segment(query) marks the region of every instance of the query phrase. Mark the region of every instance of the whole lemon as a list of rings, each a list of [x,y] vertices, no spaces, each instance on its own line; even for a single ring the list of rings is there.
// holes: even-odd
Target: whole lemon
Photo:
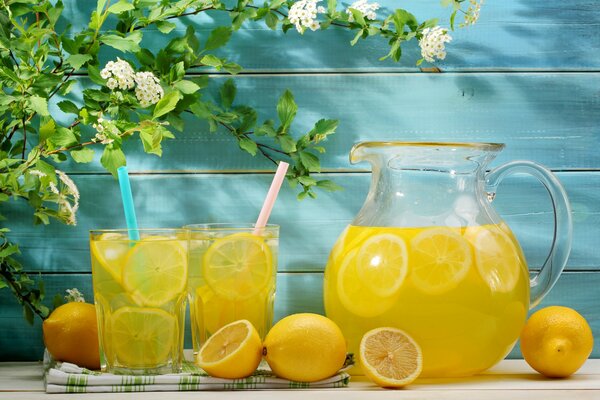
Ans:
[[[304,382],[312,382],[328,378],[335,374],[344,365],[347,349],[346,342],[340,329],[333,321],[321,315],[309,313],[292,314],[284,318],[274,325],[265,338],[263,354],[272,371],[279,377],[290,380]]]
[[[528,320],[520,336],[522,354],[529,365],[540,373],[548,377],[560,378],[569,376],[577,371],[589,357],[593,347],[593,337],[591,329],[586,320],[576,311],[568,307],[556,306],[550,306],[537,311]]]
[[[43,330],[44,342],[49,352],[56,360],[68,362],[90,369],[100,369],[98,332],[95,306],[89,303],[77,302],[70,302],[57,307],[43,323]]]

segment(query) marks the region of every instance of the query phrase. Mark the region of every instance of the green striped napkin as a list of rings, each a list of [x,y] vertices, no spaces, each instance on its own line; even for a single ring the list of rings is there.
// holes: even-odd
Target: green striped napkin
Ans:
[[[349,382],[349,375],[343,371],[325,380],[310,383],[296,382],[278,378],[272,373],[267,364],[263,361],[256,372],[250,377],[235,380],[210,377],[201,369],[191,362],[185,361],[182,372],[177,374],[153,375],[144,376],[118,375],[89,370],[70,363],[62,362],[57,362],[47,368],[45,376],[46,393],[84,393],[119,392],[174,391],[236,390],[285,389],[330,388],[346,387]]]

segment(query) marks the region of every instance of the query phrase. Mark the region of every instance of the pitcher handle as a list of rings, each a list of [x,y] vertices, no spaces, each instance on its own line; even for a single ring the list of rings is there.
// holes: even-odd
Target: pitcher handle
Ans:
[[[566,192],[554,174],[543,166],[531,161],[513,161],[500,166],[489,172],[486,176],[486,190],[490,199],[494,198],[498,186],[505,177],[517,173],[525,173],[536,177],[546,188],[550,196],[554,213],[554,230],[551,248],[549,253],[539,272],[530,272],[530,279],[531,297],[530,308],[535,307],[553,287],[563,270],[567,262],[571,248],[572,236],[572,228],[571,207]]]

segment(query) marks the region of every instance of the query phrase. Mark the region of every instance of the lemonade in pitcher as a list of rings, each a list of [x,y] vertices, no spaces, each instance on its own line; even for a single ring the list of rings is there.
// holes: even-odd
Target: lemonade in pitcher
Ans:
[[[480,371],[500,360],[510,351],[525,319],[528,310],[529,282],[527,268],[521,251],[512,234],[504,224],[459,228],[437,227],[404,228],[349,226],[332,250],[325,278],[325,305],[328,316],[338,323],[346,335],[350,352],[357,353],[361,335],[372,329],[384,326],[397,327],[409,333],[422,348],[424,363],[423,376],[453,375],[456,370],[466,375]]]
[[[263,339],[272,325],[277,267],[278,243],[278,225],[268,225],[256,232],[252,224],[201,224],[185,226],[190,230],[189,273],[188,292],[190,305],[192,340],[195,354],[210,336],[223,326],[236,320],[245,319],[251,322]]]
[[[139,240],[131,240],[126,230],[109,231],[92,231],[90,237],[94,299],[97,313],[102,370],[116,373],[131,374],[155,374],[179,372],[183,358],[183,343],[187,277],[187,230],[138,230]]]

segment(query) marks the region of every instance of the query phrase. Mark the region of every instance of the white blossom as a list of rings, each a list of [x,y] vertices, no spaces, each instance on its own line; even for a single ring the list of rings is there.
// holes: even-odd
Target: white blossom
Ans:
[[[380,5],[377,3],[370,3],[366,0],[358,0],[353,3],[346,11],[349,15],[349,21],[352,22],[355,20],[350,10],[350,8],[354,9],[362,13],[365,18],[369,20],[376,20],[376,15],[375,11],[379,9]]]
[[[49,182],[49,187],[51,192],[57,195],[60,193],[55,183],[53,182]]]
[[[92,139],[93,142],[99,142],[102,144],[108,144],[112,143],[115,139],[108,137],[107,133],[119,136],[120,131],[113,121],[105,120],[101,117],[97,118],[97,122],[91,126],[98,131]]]
[[[448,33],[446,29],[442,29],[439,25],[433,28],[425,28],[422,33],[422,37],[419,41],[419,45],[421,48],[421,54],[424,59],[429,62],[434,62],[436,58],[442,60],[446,58],[445,43],[451,42],[452,38]]]
[[[76,214],[78,206],[78,201],[73,206],[64,195],[60,195],[58,202],[59,208],[59,213],[64,214],[65,216],[65,223],[68,225],[73,225],[73,226],[77,224],[76,218]]]
[[[464,19],[464,23],[460,26],[465,26],[474,25],[478,20],[480,15],[480,11],[481,7],[485,0],[476,1],[478,0],[469,0],[469,6],[465,14]]]
[[[101,71],[100,75],[103,79],[107,79],[107,87],[112,90],[117,88],[124,90],[133,89],[135,85],[134,80],[134,70],[128,62],[117,58],[117,61],[109,61]]]
[[[304,34],[305,29],[308,28],[314,31],[320,28],[318,21],[316,21],[318,14],[326,12],[325,8],[316,4],[322,0],[301,0],[294,3],[289,10],[288,18],[290,23],[294,24],[297,31]]]
[[[85,300],[83,295],[77,288],[74,288],[70,289],[66,289],[67,295],[63,296],[67,302],[85,302]]]
[[[78,202],[80,198],[80,194],[76,185],[74,182],[67,174],[60,170],[56,170],[56,172],[60,180],[65,186],[67,189],[67,193],[70,195]]]
[[[142,107],[147,107],[158,102],[164,96],[164,91],[160,84],[160,80],[151,72],[139,72],[135,74],[134,80],[137,85],[135,89],[136,97]]]
[[[31,170],[29,170],[29,174],[35,176],[39,177],[37,178],[42,178],[48,176],[43,172],[39,170],[33,169]]]

